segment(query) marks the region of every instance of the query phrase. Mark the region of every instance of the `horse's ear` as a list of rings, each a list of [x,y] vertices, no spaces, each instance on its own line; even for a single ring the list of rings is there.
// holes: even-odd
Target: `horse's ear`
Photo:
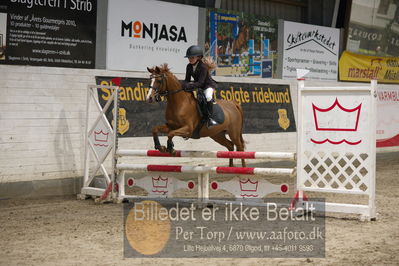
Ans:
[[[154,72],[153,68],[149,69],[151,68],[147,67],[148,72],[153,73]]]
[[[155,68],[155,72],[158,74],[162,71],[160,69],[157,65]]]

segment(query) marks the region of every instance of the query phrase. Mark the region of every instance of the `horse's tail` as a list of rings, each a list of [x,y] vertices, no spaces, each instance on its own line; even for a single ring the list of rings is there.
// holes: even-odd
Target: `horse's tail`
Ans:
[[[208,70],[209,72],[216,68],[217,64],[216,63],[213,59],[212,57],[208,56],[207,56],[202,59],[202,60],[204,64],[208,67]]]
[[[241,105],[236,102],[234,102],[236,106],[236,107],[240,113],[241,115],[241,122],[240,139],[242,144],[245,151],[246,145],[244,144],[246,144],[245,140],[244,140],[242,135],[243,135],[244,119],[244,115],[243,110],[241,106]]]

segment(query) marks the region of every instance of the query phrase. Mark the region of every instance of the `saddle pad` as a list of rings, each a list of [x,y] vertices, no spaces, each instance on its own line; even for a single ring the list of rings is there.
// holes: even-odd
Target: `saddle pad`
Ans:
[[[225,118],[225,117],[224,113],[222,109],[218,104],[214,104],[213,109],[212,116],[211,114],[212,119],[216,121],[218,124],[222,124],[224,122]],[[197,126],[193,132],[191,138],[195,139],[199,139],[200,138],[199,133],[200,129],[204,126],[206,125],[207,121],[204,121],[202,118],[200,122]],[[202,114],[203,111],[204,113],[206,109],[204,110],[201,110],[200,105],[198,102],[197,105],[198,111],[201,117],[203,117]],[[203,107],[207,108],[206,107],[206,104],[205,107],[203,104]]]
[[[213,111],[211,116],[213,120],[215,120],[218,124],[222,124],[223,123],[225,118],[224,113],[222,109],[218,104],[214,104],[213,107]]]

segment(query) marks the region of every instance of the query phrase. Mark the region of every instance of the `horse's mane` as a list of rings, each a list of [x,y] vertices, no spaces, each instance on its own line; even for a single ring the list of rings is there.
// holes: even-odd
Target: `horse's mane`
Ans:
[[[180,84],[180,83],[177,77],[171,72],[169,67],[167,63],[164,63],[159,66],[160,73],[163,74],[167,74],[165,75],[175,80],[176,82]]]

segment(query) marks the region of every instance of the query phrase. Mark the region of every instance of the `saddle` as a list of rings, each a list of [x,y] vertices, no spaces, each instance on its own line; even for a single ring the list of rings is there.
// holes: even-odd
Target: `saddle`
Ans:
[[[199,133],[200,129],[207,123],[207,111],[208,113],[207,105],[207,101],[205,96],[202,90],[198,89],[200,90],[197,90],[197,110],[200,117],[200,121],[193,132],[191,138],[195,139],[199,139],[200,138]],[[224,118],[224,113],[222,109],[218,104],[214,104],[212,114],[210,115],[212,119],[218,123],[218,124],[222,124],[224,122],[225,116]]]

